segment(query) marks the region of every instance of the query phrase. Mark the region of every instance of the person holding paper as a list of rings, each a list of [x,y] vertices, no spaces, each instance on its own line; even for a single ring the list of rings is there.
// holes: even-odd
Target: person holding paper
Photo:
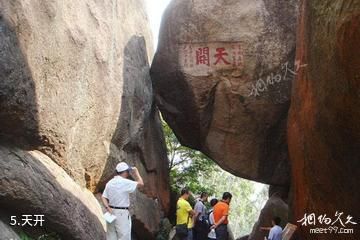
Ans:
[[[108,212],[116,217],[116,218],[112,223],[108,223],[107,240],[131,240],[131,217],[129,211],[129,207],[130,203],[129,194],[135,191],[137,187],[140,187],[144,185],[143,180],[139,173],[138,169],[134,167],[130,167],[124,162],[120,162],[116,167],[116,176],[107,183],[103,192],[102,196],[102,200],[104,205]],[[135,180],[135,181],[128,179],[131,175]]]

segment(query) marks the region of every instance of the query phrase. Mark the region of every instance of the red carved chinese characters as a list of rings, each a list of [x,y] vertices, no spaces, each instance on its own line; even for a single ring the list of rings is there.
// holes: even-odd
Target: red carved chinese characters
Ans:
[[[223,61],[224,64],[228,65],[231,63],[229,62],[223,57],[228,56],[228,53],[225,52],[225,48],[216,48],[216,54],[213,56],[217,59],[216,60],[214,64],[215,65],[216,65],[221,61]]]
[[[242,67],[244,63],[243,60],[243,52],[240,44],[236,44],[238,45],[232,45],[231,49],[232,51],[232,63],[234,67],[238,67],[240,66]]]
[[[196,50],[196,64],[199,65],[205,65],[210,66],[209,51],[209,47],[201,47]]]
[[[202,43],[187,43],[181,46],[180,60],[183,67],[188,71],[192,71],[192,74],[206,75],[218,69],[242,69],[244,66],[244,52],[240,43],[235,42],[233,43],[210,43],[206,44]]]
[[[189,43],[189,45],[184,45],[183,48],[184,57],[183,59],[183,63],[185,67],[193,67],[193,58],[192,60],[193,51],[192,47]]]

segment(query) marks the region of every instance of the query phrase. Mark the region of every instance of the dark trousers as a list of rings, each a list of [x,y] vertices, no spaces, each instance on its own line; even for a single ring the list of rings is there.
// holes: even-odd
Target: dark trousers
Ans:
[[[229,236],[227,228],[227,225],[223,224],[222,224],[215,229],[216,233],[217,240],[228,240]]]
[[[207,223],[204,221],[203,221],[197,220],[194,227],[194,240],[207,240],[208,238],[208,233],[209,231]]]
[[[172,239],[175,240],[193,240],[193,229],[188,229],[188,236],[186,237],[181,237],[176,234],[174,238]]]

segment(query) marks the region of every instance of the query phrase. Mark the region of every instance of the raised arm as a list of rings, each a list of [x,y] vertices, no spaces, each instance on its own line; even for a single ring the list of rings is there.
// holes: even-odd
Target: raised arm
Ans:
[[[140,187],[144,186],[144,183],[142,178],[139,173],[138,169],[135,167],[133,167],[131,173],[133,177],[138,184],[138,187]]]
[[[260,230],[265,231],[270,231],[271,229],[271,227],[260,227]]]

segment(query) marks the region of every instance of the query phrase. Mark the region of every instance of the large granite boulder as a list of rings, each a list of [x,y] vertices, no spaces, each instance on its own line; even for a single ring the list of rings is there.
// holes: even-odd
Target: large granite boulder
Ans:
[[[181,143],[201,151],[216,161],[222,168],[241,177],[267,183],[285,185],[289,185],[289,175],[286,136],[286,125],[291,83],[296,71],[294,67],[296,23],[297,15],[297,0],[265,1],[240,0],[235,1],[215,0],[173,0],[165,12],[162,23],[158,48],[152,65],[151,72],[157,103],[164,117],[179,139]]]
[[[99,192],[114,172],[114,167],[119,161],[124,160],[138,167],[145,180],[145,186],[141,194],[137,193],[133,197],[136,207],[133,212],[134,219],[140,223],[137,231],[151,235],[157,231],[161,216],[167,211],[169,198],[168,176],[166,150],[157,109],[154,105],[152,86],[149,74],[149,60],[152,55],[151,36],[142,0],[108,1],[81,0],[64,2],[60,0],[42,1],[36,0],[32,1],[16,0],[12,1],[0,0],[0,145],[21,149],[25,152],[35,150],[41,151],[59,166],[82,188],[86,187],[93,192]],[[11,205],[14,212],[22,203],[31,203],[33,196],[23,189],[15,189],[19,203]],[[56,212],[64,212],[66,206],[59,205],[57,209],[50,209],[47,216],[50,222],[63,221]],[[75,236],[81,236],[82,230],[69,226],[61,232],[73,232]],[[9,196],[0,194],[0,201],[5,203],[11,200]],[[16,169],[11,168],[0,177],[9,177]],[[0,160],[4,164],[12,165],[7,156]],[[79,211],[75,211],[74,219],[82,219]],[[39,204],[34,204],[30,210],[36,211]],[[44,174],[44,182],[49,182],[48,175]],[[88,223],[92,226],[97,226],[94,221]],[[82,238],[86,239],[102,239],[100,238]],[[96,231],[101,232],[100,226]]]
[[[292,186],[293,190],[292,207],[292,222],[300,221],[299,239],[306,239],[315,238],[319,240],[336,239],[359,239],[360,235],[359,227],[348,222],[344,228],[337,219],[336,212],[341,213],[340,219],[345,225],[348,215],[352,217],[351,222],[359,223],[360,211],[359,204],[360,194],[359,190],[360,162],[360,63],[360,1],[335,0],[329,1],[302,1],[300,22],[298,31],[297,54],[297,59],[308,66],[301,69],[294,84],[292,99],[289,115],[288,132],[288,141],[292,170]],[[324,234],[311,234],[309,228],[319,228],[329,226],[317,221],[315,226],[305,222],[304,215],[311,216],[312,212],[317,217],[326,215],[334,223],[333,227],[353,229],[355,233],[343,234],[330,233]]]
[[[80,187],[65,171],[52,161],[49,157],[38,151],[25,151],[15,148],[11,148],[0,146],[0,193],[1,191],[0,203],[1,207],[8,210],[12,216],[16,216],[17,221],[22,224],[22,215],[27,214],[31,215],[33,220],[36,214],[44,215],[44,219],[43,228],[48,228],[61,234],[64,239],[105,239],[105,223],[102,217],[102,213],[100,205],[91,192],[86,189]]]

